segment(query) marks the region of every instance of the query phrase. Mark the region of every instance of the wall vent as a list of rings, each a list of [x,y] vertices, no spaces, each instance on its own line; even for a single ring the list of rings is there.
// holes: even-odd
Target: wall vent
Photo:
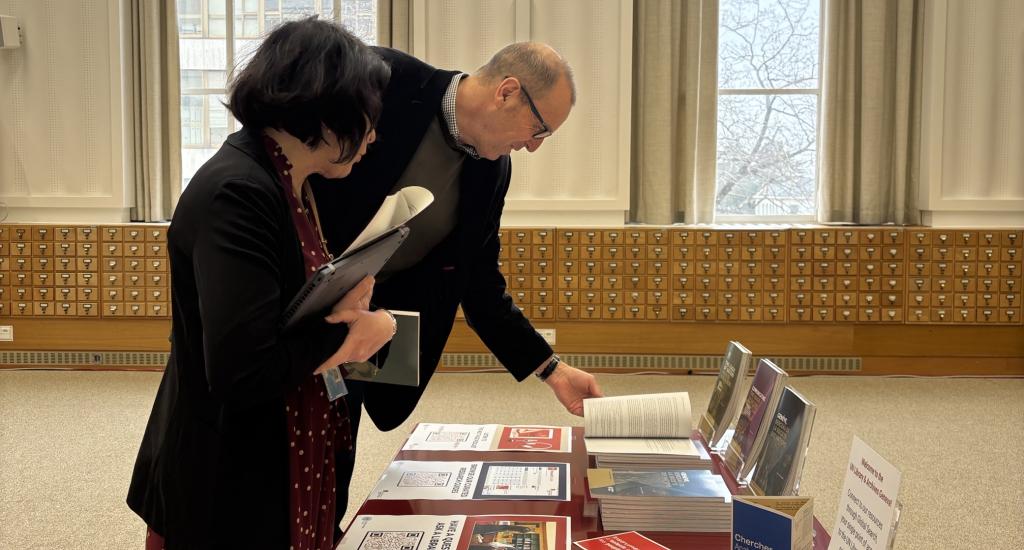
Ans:
[[[0,351],[0,366],[17,367],[105,367],[165,367],[170,353],[164,352],[103,351]]]
[[[170,355],[166,352],[98,351],[0,351],[0,366],[15,367],[133,367],[160,368],[165,366]],[[718,370],[721,356],[579,354],[563,354],[563,359],[571,365],[584,369],[638,371],[714,372]],[[859,372],[863,369],[860,357],[803,357],[769,357],[786,371],[830,373]],[[500,369],[501,365],[493,355],[485,353],[447,353],[442,355],[442,366],[453,369]]]
[[[592,369],[660,371],[717,371],[721,360],[721,356],[659,355],[568,354],[561,354],[562,358],[571,365],[584,369]],[[825,372],[861,372],[861,357],[769,357],[786,371]],[[447,353],[442,355],[442,366],[454,369],[480,369],[501,368],[501,365],[493,355],[484,353]]]

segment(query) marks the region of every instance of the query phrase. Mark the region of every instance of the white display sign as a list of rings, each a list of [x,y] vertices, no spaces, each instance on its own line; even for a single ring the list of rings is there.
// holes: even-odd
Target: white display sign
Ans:
[[[829,550],[882,550],[891,548],[901,507],[897,501],[901,478],[901,472],[883,458],[855,435],[849,461]]]

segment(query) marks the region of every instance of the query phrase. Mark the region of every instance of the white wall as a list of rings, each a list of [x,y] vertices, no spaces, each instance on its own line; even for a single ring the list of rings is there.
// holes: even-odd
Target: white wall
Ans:
[[[616,225],[624,223],[629,197],[630,127],[632,54],[632,1],[612,0],[412,0],[413,53],[435,66],[472,72],[486,62],[492,54],[511,42],[532,40],[550,44],[564,56],[573,67],[577,89],[577,103],[565,124],[534,153],[513,152],[513,179],[507,200],[503,222],[507,225]]]
[[[127,220],[124,185],[120,37],[118,22],[118,0],[0,0],[0,14],[17,16],[23,30],[22,48],[0,50],[0,199],[9,209],[7,221],[118,222]]]
[[[18,17],[24,29],[24,44],[20,49],[0,50],[0,199],[10,212],[7,221],[118,222],[127,220],[121,77],[121,46],[118,22],[119,0],[0,0],[0,13]],[[628,195],[631,2],[616,0],[414,0],[415,11],[424,19],[415,40],[426,58],[442,66],[474,69],[499,47],[512,40],[533,39],[551,42],[576,66],[579,103],[564,128],[535,154],[516,153],[513,187],[505,220],[507,225],[584,225],[621,223]],[[1017,0],[928,0],[927,7],[921,198],[926,222],[939,226],[1024,226],[1024,93],[1024,3]]]
[[[926,4],[925,54],[922,123],[922,177],[921,200],[925,223],[939,227],[1024,225],[1024,3],[1019,0],[929,0]]]

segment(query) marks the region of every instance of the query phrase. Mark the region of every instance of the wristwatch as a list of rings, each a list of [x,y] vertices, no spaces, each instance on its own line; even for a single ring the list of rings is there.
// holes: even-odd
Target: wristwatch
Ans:
[[[535,376],[542,381],[546,381],[547,378],[553,373],[560,362],[560,357],[557,355],[553,355],[547,365],[540,371],[535,373]]]

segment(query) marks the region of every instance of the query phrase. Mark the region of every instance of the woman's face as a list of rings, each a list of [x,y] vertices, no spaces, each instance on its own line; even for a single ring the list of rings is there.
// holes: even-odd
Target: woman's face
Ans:
[[[329,128],[324,130],[325,143],[321,143],[317,148],[312,151],[315,167],[314,172],[330,179],[338,179],[346,177],[350,174],[355,163],[359,162],[367,150],[367,146],[375,141],[376,136],[375,129],[371,128],[364,137],[358,148],[356,155],[349,161],[341,163],[336,162],[342,152],[337,137]]]

